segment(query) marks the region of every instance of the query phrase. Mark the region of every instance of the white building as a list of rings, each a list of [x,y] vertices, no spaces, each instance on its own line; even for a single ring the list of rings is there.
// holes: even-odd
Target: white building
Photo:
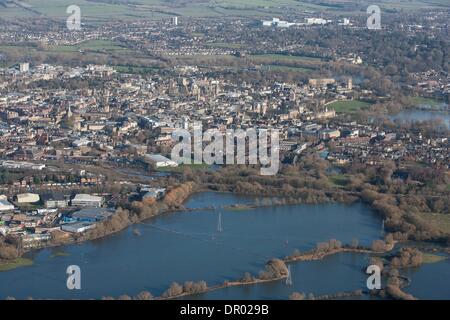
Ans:
[[[163,156],[159,154],[149,154],[145,155],[145,157],[150,163],[154,164],[157,168],[164,167],[176,167],[179,165],[174,161],[170,160],[170,159]]]
[[[143,200],[150,199],[156,199],[158,200],[164,197],[166,190],[165,188],[143,188],[142,187],[141,192],[145,192],[144,196],[143,194]]]
[[[72,144],[74,147],[78,147],[85,146],[89,145],[90,141],[87,139],[81,138],[83,139],[78,139],[73,141]]]
[[[50,208],[64,208],[68,206],[68,199],[65,198],[63,194],[55,193],[51,193],[47,194],[43,194],[42,197],[41,197],[45,205],[45,208],[49,209]]]
[[[71,223],[65,224],[61,226],[61,230],[73,233],[81,233],[87,231],[87,230],[95,228],[95,223],[85,222],[73,222],[75,223]]]
[[[174,17],[172,17],[172,24],[176,26],[178,25],[178,17],[176,16]]]
[[[93,207],[100,207],[103,205],[104,199],[103,197],[90,195],[91,194],[77,194],[72,200],[71,202],[72,206]]]
[[[18,204],[31,203],[35,203],[40,201],[40,197],[38,194],[30,193],[26,193],[22,194],[19,194],[15,197],[17,197],[17,202]]]
[[[20,63],[19,65],[19,69],[21,73],[24,73],[29,72],[29,63]]]
[[[295,23],[293,23],[281,20],[278,18],[274,18],[270,21],[262,21],[262,25],[265,26],[269,27],[274,26],[281,28],[288,28],[293,25],[295,25]]]
[[[0,226],[0,234],[3,234],[1,235],[6,236],[9,232],[9,227],[4,226]]]
[[[309,25],[324,25],[331,22],[330,20],[326,20],[322,18],[306,18],[306,23]]]
[[[1,195],[0,198],[0,212],[5,211],[9,211],[14,210],[14,205],[9,202],[6,197],[6,196]]]
[[[351,24],[349,19],[347,18],[343,18],[342,22],[339,23],[339,25],[344,26],[350,26]]]
[[[41,170],[47,167],[43,164],[37,164],[28,162],[18,161],[11,161],[7,160],[9,161],[2,161],[1,164],[2,167],[10,169],[17,169],[36,170]]]

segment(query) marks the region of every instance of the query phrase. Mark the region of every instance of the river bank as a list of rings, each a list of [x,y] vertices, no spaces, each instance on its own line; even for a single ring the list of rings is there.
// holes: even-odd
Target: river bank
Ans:
[[[189,197],[197,191],[195,183],[186,183],[178,186],[169,191],[164,199],[159,202],[153,201],[133,202],[130,207],[126,209],[119,207],[114,214],[108,219],[97,224],[95,228],[86,232],[85,234],[71,234],[61,231],[54,231],[52,234],[52,240],[48,242],[43,246],[38,249],[57,247],[83,243],[83,242],[96,240],[110,236],[122,231],[133,224],[138,223],[147,219],[171,212],[176,212]],[[11,259],[7,259],[0,260],[0,271],[30,265],[22,256],[37,249],[25,249],[20,245],[15,249],[17,254],[11,255]]]

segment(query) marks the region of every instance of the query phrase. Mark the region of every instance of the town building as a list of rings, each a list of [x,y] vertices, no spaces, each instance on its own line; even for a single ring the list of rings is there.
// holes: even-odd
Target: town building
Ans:
[[[14,210],[14,205],[9,202],[6,197],[7,196],[0,195],[0,212],[9,211]]]
[[[63,194],[59,193],[47,193],[49,194],[45,194],[41,195],[41,198],[44,203],[46,209],[47,208],[64,208],[68,206],[68,199]]]
[[[16,196],[18,205],[19,204],[34,203],[36,203],[40,201],[40,197],[39,194],[29,193],[22,193],[24,194],[19,194]]]
[[[144,156],[146,157],[145,158],[157,168],[164,167],[176,167],[179,165],[174,161],[170,160],[170,159],[159,154],[148,154]]]
[[[104,198],[99,196],[96,196],[88,194],[78,194],[71,200],[71,204],[72,206],[91,207],[100,207],[102,206],[104,202]]]
[[[82,233],[88,230],[92,229],[96,227],[95,223],[85,222],[75,222],[71,223],[68,223],[61,226],[61,230],[64,231],[74,233]]]
[[[66,218],[65,221],[91,222],[98,222],[104,220],[114,214],[114,210],[106,208],[85,208],[80,210],[73,213],[70,218]]]

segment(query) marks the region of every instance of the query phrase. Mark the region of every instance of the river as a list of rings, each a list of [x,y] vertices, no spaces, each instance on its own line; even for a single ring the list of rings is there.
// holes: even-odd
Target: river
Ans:
[[[442,119],[444,124],[450,129],[450,113],[443,111],[436,111],[422,110],[416,109],[418,110],[404,110],[394,115],[389,116],[390,119],[394,121],[397,120],[408,122],[420,122],[434,120]]]

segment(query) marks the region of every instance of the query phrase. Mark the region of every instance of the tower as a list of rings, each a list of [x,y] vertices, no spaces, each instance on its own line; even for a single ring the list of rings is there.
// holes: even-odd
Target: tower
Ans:
[[[103,93],[103,99],[102,103],[103,107],[103,112],[108,113],[110,112],[109,101],[109,96],[110,94],[108,89],[105,89]]]
[[[222,222],[222,217],[221,213],[219,213],[218,222],[217,228],[217,232],[221,233],[223,231]]]
[[[288,265],[287,276],[286,281],[286,285],[288,286],[292,286],[293,282],[292,281],[291,270],[290,265]]]
[[[66,114],[68,120],[69,119],[71,118],[73,114],[71,110],[71,107],[70,104]]]
[[[348,77],[347,84],[347,88],[348,90],[352,90],[353,88],[353,84],[351,76],[349,79]]]

